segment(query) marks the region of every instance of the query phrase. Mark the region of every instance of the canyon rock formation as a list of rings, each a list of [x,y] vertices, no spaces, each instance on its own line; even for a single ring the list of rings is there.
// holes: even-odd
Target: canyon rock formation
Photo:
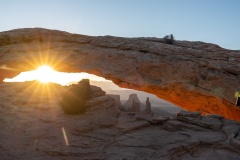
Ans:
[[[202,42],[176,41],[171,45],[164,43],[163,39],[155,38],[127,38],[108,36],[101,36],[95,37],[69,33],[55,30],[51,30],[36,28],[30,29],[17,29],[0,33],[0,82],[5,78],[13,77],[21,72],[34,69],[42,64],[46,64],[51,66],[56,70],[66,72],[86,72],[100,76],[110,80],[121,87],[139,90],[154,94],[161,98],[190,111],[198,111],[203,114],[216,113],[230,119],[240,120],[240,109],[234,105],[235,101],[234,93],[240,90],[240,55],[238,51],[224,49],[216,45]]]
[[[121,112],[116,108],[114,99],[106,95],[98,94],[86,102],[89,107],[85,113],[78,115],[69,115],[65,114],[59,105],[60,98],[59,95],[64,88],[58,85],[53,85],[50,89],[55,92],[40,94],[43,90],[36,90],[40,84],[27,82],[25,83],[4,83],[0,84],[0,151],[1,160],[18,159],[29,159],[38,160],[42,159],[55,160],[63,159],[80,160],[111,160],[115,159],[120,160],[132,160],[136,159],[143,160],[147,159],[156,160],[162,159],[167,160],[190,160],[194,159],[217,160],[224,160],[229,159],[236,160],[240,159],[240,134],[237,138],[232,138],[240,123],[236,121],[226,119],[219,115],[214,115],[202,116],[197,112],[182,111],[177,114],[170,117],[164,117],[160,116],[156,117],[140,113],[131,113]],[[100,93],[96,87],[92,87],[96,92]],[[34,94],[39,95],[34,98]],[[46,98],[51,95],[50,99]]]
[[[151,108],[151,104],[149,100],[149,98],[147,98],[146,102],[146,106],[144,112],[147,114],[153,114]]]
[[[137,95],[138,94],[133,93],[135,94],[130,94],[128,99],[123,105],[124,109],[127,111],[131,111],[135,110],[133,105],[133,101],[137,103],[138,103],[140,108],[139,109],[144,107],[144,104],[142,104]]]

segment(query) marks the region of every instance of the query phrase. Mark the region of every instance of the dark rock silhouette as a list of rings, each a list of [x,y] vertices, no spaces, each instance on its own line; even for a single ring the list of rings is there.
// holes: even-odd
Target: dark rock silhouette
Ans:
[[[89,79],[82,79],[82,80],[77,83],[79,84],[74,85],[74,84],[69,87],[69,91],[77,95],[83,99],[86,100],[90,98],[92,94],[90,84]]]
[[[151,104],[149,100],[149,97],[147,97],[146,103],[146,107],[144,111],[146,114],[151,114],[152,115],[153,114],[151,108]]]
[[[69,87],[67,91],[64,92],[62,96],[62,100],[60,103],[61,106],[63,110],[66,114],[77,114],[85,112],[87,108],[86,104],[86,100],[88,100],[91,96],[91,89],[90,84],[88,79],[82,79],[78,84],[74,84]]]

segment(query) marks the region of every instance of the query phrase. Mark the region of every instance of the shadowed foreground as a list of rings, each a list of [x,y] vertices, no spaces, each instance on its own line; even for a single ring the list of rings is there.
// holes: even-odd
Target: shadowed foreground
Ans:
[[[115,102],[112,98],[107,96],[99,88],[91,86],[95,93],[94,97],[87,101],[89,108],[85,113],[78,115],[65,115],[58,103],[60,100],[59,95],[62,91],[62,86],[54,85],[55,90],[51,89],[51,99],[45,94],[40,95],[40,91],[35,91],[36,87],[30,88],[31,84],[27,82],[22,84],[17,84],[5,83],[0,85],[0,111],[1,115],[0,120],[0,152],[1,160],[14,159],[28,159],[37,160],[50,159],[54,160],[67,159],[75,160],[84,159],[95,159],[110,160],[114,159],[123,160],[131,160],[135,159],[142,160],[146,159],[183,160],[203,159],[208,160],[222,160],[231,159],[236,160],[240,159],[240,136],[233,140],[232,135],[237,129],[240,124],[238,122],[225,119],[218,115],[202,116],[194,112],[181,111],[177,116],[167,117],[152,117],[141,113],[135,114],[131,114],[120,112],[115,106]]]

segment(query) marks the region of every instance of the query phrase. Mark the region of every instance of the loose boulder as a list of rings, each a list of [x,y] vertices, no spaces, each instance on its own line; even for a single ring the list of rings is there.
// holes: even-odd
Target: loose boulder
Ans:
[[[69,87],[63,94],[62,96],[62,100],[60,103],[60,105],[65,113],[73,115],[74,114],[79,114],[85,112],[87,108],[86,104],[86,100],[88,100],[91,96],[91,89],[90,84],[88,79],[82,79],[78,84],[74,84]]]

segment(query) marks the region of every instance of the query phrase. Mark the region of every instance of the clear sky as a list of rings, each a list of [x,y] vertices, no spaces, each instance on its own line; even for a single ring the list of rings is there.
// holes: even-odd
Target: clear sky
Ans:
[[[232,49],[240,49],[240,0],[0,0],[0,31],[4,31],[17,28],[39,27],[53,29],[68,31],[68,32],[95,36],[102,35],[108,35],[128,37],[162,37],[168,34],[172,33],[176,39],[182,40],[201,41],[213,43],[217,44],[225,48]]]

